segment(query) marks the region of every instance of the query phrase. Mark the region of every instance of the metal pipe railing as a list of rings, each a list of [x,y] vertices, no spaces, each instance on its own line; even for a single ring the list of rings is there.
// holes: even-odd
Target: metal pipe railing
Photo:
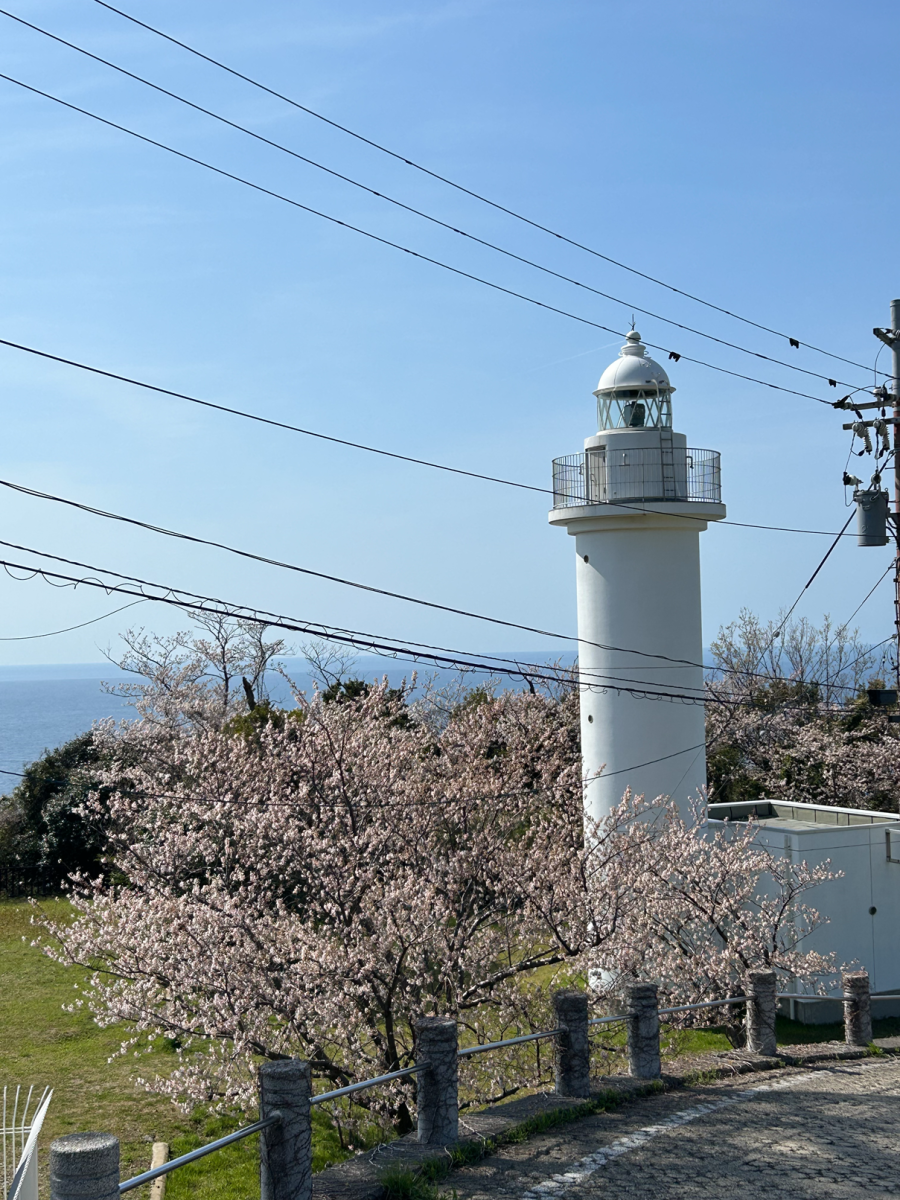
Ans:
[[[731,997],[726,999],[672,1007],[659,1010],[657,1015],[661,1016],[695,1010],[726,1006],[747,1001],[747,997],[741,996],[739,997]],[[591,1019],[588,1024],[593,1025],[623,1021],[627,1019],[627,1014],[619,1014],[619,1015]]]
[[[555,1036],[563,1032],[562,1028],[554,1030],[519,1036],[463,1049],[458,1052],[458,1057],[465,1057],[478,1053],[513,1045]]]
[[[590,1047],[587,1027],[627,1021],[629,1070],[634,1078],[660,1078],[659,1018],[740,1004],[747,1005],[747,1045],[758,1054],[775,1055],[776,1000],[843,1002],[847,1045],[864,1047],[872,1041],[870,1002],[900,1000],[900,994],[871,995],[866,972],[844,973],[841,994],[776,993],[774,971],[758,971],[747,974],[748,994],[657,1009],[657,985],[631,982],[624,992],[628,1012],[588,1019],[587,994],[569,989],[554,993],[553,1004],[559,1027],[458,1049],[458,1026],[454,1018],[429,1017],[415,1023],[418,1063],[312,1097],[308,1064],[290,1058],[260,1067],[260,1120],[118,1184],[118,1140],[106,1134],[88,1135],[98,1141],[90,1151],[96,1160],[97,1189],[84,1197],[108,1200],[109,1194],[128,1192],[251,1135],[279,1127],[261,1140],[261,1173],[274,1200],[298,1200],[311,1200],[308,1180],[311,1157],[310,1107],[341,1098],[396,1080],[425,1072],[418,1086],[419,1142],[448,1144],[456,1140],[457,1060],[477,1054],[555,1037],[556,1092],[561,1096],[590,1096]],[[57,1175],[52,1196],[69,1195],[67,1180],[84,1176],[83,1148],[64,1136],[51,1147],[51,1166]]]
[[[281,1116],[272,1116],[247,1126],[197,1149],[180,1156],[160,1166],[120,1183],[118,1189],[120,1194],[136,1188],[191,1162],[195,1161],[215,1151],[280,1122]]]
[[[340,1088],[332,1091],[311,1097],[310,1104],[315,1105],[370,1088],[379,1084],[398,1078],[413,1074],[424,1069],[424,1064],[421,1064],[402,1069]]]
[[[825,996],[796,993],[778,993],[777,999],[788,999],[810,1001],[823,1001],[830,1000],[839,1002],[843,1001],[844,997],[843,993]],[[900,995],[888,994],[881,995],[873,993],[870,994],[870,1004],[880,1000],[900,1000]]]
[[[674,1014],[681,1012],[727,1006],[733,1004],[747,1002],[748,997],[742,996],[737,997],[732,997],[721,1000],[704,1002],[688,1005],[677,1006],[659,1010],[659,1016]]]

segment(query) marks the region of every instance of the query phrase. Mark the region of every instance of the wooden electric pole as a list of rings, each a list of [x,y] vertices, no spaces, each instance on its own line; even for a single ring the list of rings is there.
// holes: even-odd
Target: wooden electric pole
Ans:
[[[895,648],[896,660],[895,683],[900,689],[900,426],[898,422],[900,418],[900,299],[896,299],[891,302],[891,330],[894,335],[891,342],[892,360],[892,369],[891,392],[893,409],[894,497],[893,527],[895,552],[894,569],[895,601]]]

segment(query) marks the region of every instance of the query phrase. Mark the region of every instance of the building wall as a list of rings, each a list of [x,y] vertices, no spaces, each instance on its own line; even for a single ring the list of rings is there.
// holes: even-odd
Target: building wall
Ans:
[[[791,807],[795,813],[807,809],[809,816],[838,817],[842,811],[866,821],[847,825],[819,824],[812,819],[804,828],[793,828],[806,822],[790,820],[791,827],[761,824],[756,838],[774,854],[815,865],[826,862],[830,870],[843,874],[804,895],[804,900],[827,920],[802,943],[802,947],[825,954],[835,953],[838,971],[831,984],[840,993],[840,968],[863,968],[869,973],[872,992],[900,993],[900,863],[888,860],[885,832],[892,831],[892,855],[900,859],[900,823],[894,814],[855,813],[809,805]],[[791,1008],[796,1018],[811,1023],[841,1020],[840,1004],[796,1002]],[[873,1009],[875,1016],[900,1015],[900,1002],[884,1002]],[[710,820],[710,829],[722,828],[722,821]]]

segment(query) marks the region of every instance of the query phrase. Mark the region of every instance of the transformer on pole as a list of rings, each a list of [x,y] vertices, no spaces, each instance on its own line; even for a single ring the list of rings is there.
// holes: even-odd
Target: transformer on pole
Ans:
[[[859,454],[875,453],[875,471],[868,487],[863,487],[860,478],[844,473],[844,486],[854,486],[853,499],[857,505],[857,544],[864,547],[881,546],[893,541],[895,549],[894,565],[895,685],[900,688],[900,431],[900,298],[891,301],[891,324],[889,328],[875,327],[872,333],[892,351],[891,388],[876,385],[872,390],[873,401],[855,402],[853,393],[836,402],[834,407],[854,412],[858,419],[842,427],[861,439],[864,447]],[[893,512],[889,507],[889,492],[883,488],[879,460],[883,456],[882,466],[886,466],[893,456],[894,496]],[[879,410],[873,419],[863,417],[863,410]]]

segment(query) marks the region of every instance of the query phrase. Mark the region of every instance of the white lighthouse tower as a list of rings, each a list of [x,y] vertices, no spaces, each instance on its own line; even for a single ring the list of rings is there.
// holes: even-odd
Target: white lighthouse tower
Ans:
[[[584,452],[554,460],[554,507],[548,518],[575,538],[583,767],[586,780],[585,807],[594,820],[604,817],[621,799],[626,787],[649,798],[669,794],[687,815],[689,800],[706,783],[699,538],[709,522],[723,519],[727,511],[721,502],[720,457],[716,451],[688,449],[685,436],[672,431],[671,383],[664,369],[647,355],[638,332],[630,332],[618,358],[604,371],[596,390],[599,432],[586,439]]]

